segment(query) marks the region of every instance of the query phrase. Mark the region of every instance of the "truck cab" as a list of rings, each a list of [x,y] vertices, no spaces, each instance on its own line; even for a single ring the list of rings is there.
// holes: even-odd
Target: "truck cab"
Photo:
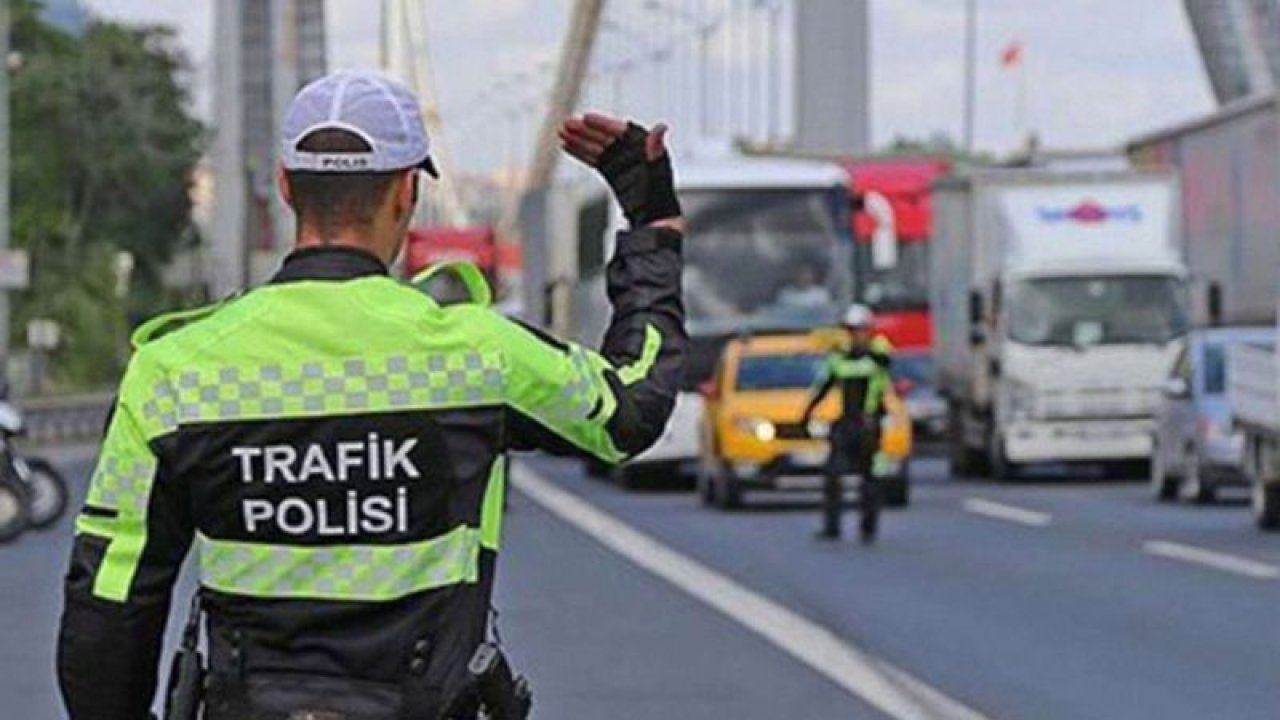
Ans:
[[[1065,173],[1058,171],[996,170],[941,183],[938,199],[935,306],[941,388],[949,403],[948,434],[953,463],[959,473],[991,472],[995,477],[1009,477],[1030,464],[1086,462],[1143,466],[1150,458],[1154,416],[1162,397],[1164,380],[1183,343],[1189,325],[1186,306],[1187,273],[1176,247],[1176,180],[1165,173]]]

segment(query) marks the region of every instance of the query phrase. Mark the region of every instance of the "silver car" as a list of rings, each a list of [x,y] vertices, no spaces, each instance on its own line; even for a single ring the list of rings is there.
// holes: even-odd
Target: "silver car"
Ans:
[[[1219,488],[1228,485],[1246,487],[1248,483],[1242,471],[1243,436],[1234,429],[1226,398],[1226,353],[1230,345],[1273,340],[1275,327],[1203,328],[1191,333],[1165,384],[1165,397],[1157,413],[1151,467],[1151,488],[1157,500],[1169,501],[1181,498],[1204,504],[1215,502]]]

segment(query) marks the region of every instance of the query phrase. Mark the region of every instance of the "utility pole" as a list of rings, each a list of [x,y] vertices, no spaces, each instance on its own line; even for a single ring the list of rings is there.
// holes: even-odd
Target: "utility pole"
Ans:
[[[766,69],[768,76],[769,91],[765,93],[767,118],[766,141],[770,147],[780,146],[783,139],[782,119],[781,117],[784,97],[783,88],[783,68],[784,62],[782,10],[782,0],[772,0],[767,4],[768,18],[768,65]]]
[[[0,0],[0,253],[7,251],[10,244],[10,81],[10,55],[11,3],[7,0]],[[0,290],[0,380],[7,379],[7,369],[9,357],[9,297],[7,291]]]
[[[966,0],[965,33],[964,88],[963,110],[964,114],[963,131],[963,147],[968,154],[974,153],[975,131],[976,97],[976,49],[977,19],[976,0]]]

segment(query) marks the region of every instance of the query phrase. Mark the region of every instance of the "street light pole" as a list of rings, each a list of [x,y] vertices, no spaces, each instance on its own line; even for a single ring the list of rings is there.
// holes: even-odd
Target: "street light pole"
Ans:
[[[767,118],[766,141],[772,147],[782,142],[782,123],[781,114],[783,103],[783,52],[782,4],[781,0],[772,0],[767,4],[768,16],[768,66],[765,70],[768,74],[769,91],[765,94]]]
[[[965,33],[964,93],[963,106],[964,117],[963,121],[964,147],[966,152],[972,154],[974,150],[974,146],[976,103],[976,36],[977,32],[976,11],[976,0],[966,0]]]
[[[706,20],[699,30],[698,65],[698,100],[699,128],[701,137],[705,139],[711,137],[711,129],[710,110],[711,106],[710,93],[710,45],[716,27]]]
[[[10,244],[10,56],[11,3],[7,0],[0,0],[0,252],[6,251]],[[9,300],[7,292],[0,290],[0,379],[6,379],[9,354]]]
[[[722,20],[713,19],[705,6],[705,2],[701,2],[697,11],[690,10],[677,4],[671,4],[656,0],[647,0],[645,7],[651,10],[664,13],[690,27],[696,35],[698,46],[693,77],[695,109],[698,117],[698,129],[701,137],[706,138],[711,135],[710,106],[710,45]]]

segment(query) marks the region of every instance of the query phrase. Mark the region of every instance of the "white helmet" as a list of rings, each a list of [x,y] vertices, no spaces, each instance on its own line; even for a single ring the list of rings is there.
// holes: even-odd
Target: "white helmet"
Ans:
[[[870,329],[873,324],[873,313],[867,306],[854,303],[846,311],[843,318],[843,325],[850,328],[865,329]]]

